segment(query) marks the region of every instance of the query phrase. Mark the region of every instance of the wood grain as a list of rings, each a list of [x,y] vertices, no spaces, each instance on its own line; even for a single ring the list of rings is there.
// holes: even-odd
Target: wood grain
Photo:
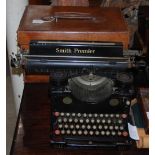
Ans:
[[[127,25],[124,20],[120,10],[119,8],[102,8],[96,7],[92,8],[86,7],[56,7],[36,5],[31,5],[26,8],[26,9],[17,32],[18,38],[18,44],[21,48],[26,49],[30,48],[29,47],[29,42],[32,40],[68,40],[75,41],[73,40],[84,41],[97,41],[118,42],[122,42],[124,46],[125,50],[126,49],[128,48],[129,36]],[[55,12],[67,12],[86,13],[90,15],[88,16],[92,17],[92,19],[86,20],[79,20],[71,19],[73,20],[64,19],[60,19],[59,18],[57,22],[48,22],[41,24],[34,24],[32,23],[33,19],[42,19],[43,17],[50,16],[48,17],[53,16]]]

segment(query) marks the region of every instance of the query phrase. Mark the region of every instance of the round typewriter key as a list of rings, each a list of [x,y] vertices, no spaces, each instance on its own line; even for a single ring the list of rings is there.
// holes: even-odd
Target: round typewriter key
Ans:
[[[121,124],[122,122],[121,118],[120,120],[119,118],[118,123]]]
[[[106,126],[105,124],[104,129],[107,130],[108,128],[107,124]]]
[[[126,102],[126,105],[130,105],[130,101],[128,99]]]
[[[96,122],[99,123],[100,123],[100,119],[97,119]]]
[[[61,130],[61,134],[65,134],[65,130]]]
[[[110,118],[109,120],[108,118],[107,123],[110,124],[111,122]]]
[[[71,104],[72,103],[72,99],[69,97],[64,97],[63,99],[63,103],[66,104]]]
[[[125,131],[122,133],[124,137],[128,136],[128,133]]]
[[[101,135],[105,135],[105,131],[101,131]]]
[[[117,126],[114,127],[116,131],[117,130],[120,128]]]
[[[87,129],[86,131],[85,129],[83,133],[85,134],[83,135],[85,135],[89,134],[88,133]]]
[[[110,132],[108,131],[106,131],[106,135],[109,136],[110,134]]]
[[[99,131],[95,131],[95,135],[99,136],[98,135],[101,133]]]
[[[113,118],[114,116],[114,114],[110,114],[110,117]]]
[[[118,132],[118,136],[121,136],[122,134],[119,130]]]
[[[64,116],[65,115],[62,111],[60,114],[60,116]]]
[[[55,130],[55,134],[58,135],[60,134],[60,130]]]
[[[102,125],[99,125],[98,128],[99,129],[101,130],[102,129]]]
[[[112,130],[113,130],[113,126],[109,126],[109,129]]]
[[[81,117],[81,113],[78,113],[77,116],[80,117]]]
[[[93,131],[89,131],[89,134],[92,135],[95,133]]]
[[[58,118],[57,120],[60,124],[62,122],[62,118]]]
[[[78,135],[81,135],[82,133],[82,131],[80,130],[78,130]]]
[[[118,114],[116,114],[116,118],[119,118],[121,116]]]
[[[124,127],[122,126],[120,126],[120,130],[124,130]]]
[[[65,132],[68,134],[72,133],[71,132],[69,129]]]
[[[76,126],[76,129],[78,129],[80,128],[79,124],[76,124],[75,128]]]
[[[122,114],[121,117],[125,119],[126,117],[127,119],[127,114]]]
[[[110,116],[107,114],[105,114],[106,119],[108,117]]]
[[[58,128],[61,129],[63,125],[61,123],[60,125],[59,123]]]
[[[65,124],[64,127],[66,130],[68,128],[68,124]]]
[[[74,113],[71,114],[74,118],[76,114]]]
[[[91,119],[91,123],[94,123],[95,121],[95,119]]]
[[[87,125],[87,129],[91,129],[91,126],[89,125]]]
[[[89,123],[91,121],[88,119],[86,119],[86,123]]]
[[[95,130],[97,128],[96,125],[93,125],[92,129],[93,128]]]
[[[73,121],[72,117],[71,119],[70,117],[68,121],[71,123]]]
[[[105,115],[101,114],[98,116],[102,117]]]
[[[75,117],[74,122],[77,123],[78,121],[77,117],[76,119]]]
[[[87,114],[85,113],[84,112],[83,117],[87,117]]]
[[[59,112],[54,112],[54,116],[58,117],[60,114]]]
[[[67,122],[67,118],[63,118],[63,122]]]
[[[84,122],[83,119],[80,119],[79,122],[82,123]]]
[[[105,123],[106,122],[105,119],[102,119],[102,123]]]
[[[72,133],[74,136],[76,134],[76,130],[73,130]]]
[[[112,130],[111,135],[115,136],[117,134],[115,133],[117,132],[113,131]]]
[[[74,127],[74,125],[72,123],[70,126],[70,129],[73,129]]]
[[[95,112],[94,117],[98,117],[98,113],[97,115]]]
[[[83,129],[87,128],[86,127],[84,124],[80,127]]]
[[[88,117],[92,117],[92,114],[88,114]]]
[[[70,116],[70,113],[66,113],[66,116]]]

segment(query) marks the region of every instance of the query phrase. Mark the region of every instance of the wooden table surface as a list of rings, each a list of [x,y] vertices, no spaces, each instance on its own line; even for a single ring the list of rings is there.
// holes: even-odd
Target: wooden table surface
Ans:
[[[128,151],[106,150],[105,149],[101,150],[95,150],[67,149],[58,149],[52,148],[49,141],[50,139],[49,134],[50,136],[50,112],[51,104],[50,99],[48,95],[48,84],[25,84],[25,86],[19,114],[18,119],[16,126],[16,129],[10,154],[13,155],[67,155],[73,155],[71,154],[78,155],[148,155],[149,153],[148,149],[136,149],[134,148]]]

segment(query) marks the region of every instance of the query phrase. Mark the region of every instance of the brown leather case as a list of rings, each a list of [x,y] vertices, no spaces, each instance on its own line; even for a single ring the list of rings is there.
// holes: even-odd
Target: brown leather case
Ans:
[[[112,8],[78,7],[65,7],[59,6],[55,7],[42,5],[30,5],[26,7],[26,8],[20,23],[17,33],[18,44],[21,49],[27,51],[29,48],[29,44],[31,40],[58,40],[81,41],[95,41],[116,42],[122,42],[124,49],[128,49],[129,36],[128,29],[123,17],[119,8]],[[48,82],[48,76],[44,75],[31,75],[25,74],[24,77],[25,82]],[[33,24],[33,20],[43,19],[46,17],[50,17],[53,16],[58,16],[57,20],[40,24]]]
[[[119,8],[108,8],[74,7],[56,7],[40,5],[30,5],[26,7],[26,8],[19,27],[18,32],[18,42],[19,46],[23,49],[29,49],[29,42],[32,40],[66,40],[75,41],[73,40],[80,41],[97,41],[118,42],[122,42],[125,49],[128,49],[129,35],[127,25],[124,20]],[[58,18],[57,21],[50,22],[46,22],[41,24],[34,24],[32,23],[34,19],[41,19],[45,17],[50,17],[58,14],[65,15],[70,13],[80,16],[81,14],[81,19],[75,19],[74,17],[69,19],[62,19]],[[85,18],[82,17],[87,17]]]

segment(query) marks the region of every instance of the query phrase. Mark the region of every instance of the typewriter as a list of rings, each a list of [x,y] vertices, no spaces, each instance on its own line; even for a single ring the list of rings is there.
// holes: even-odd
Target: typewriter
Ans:
[[[131,64],[128,57],[123,57],[123,48],[121,43],[92,42],[46,41],[31,41],[29,54],[25,55],[23,54],[20,63],[24,68],[26,73],[37,74],[37,73],[50,74],[49,89],[49,93],[51,100],[51,130],[50,141],[53,146],[60,147],[72,147],[95,148],[128,148],[133,143],[129,135],[128,124],[130,121],[130,114],[129,116],[131,101],[136,96],[133,81],[133,74],[131,69],[133,65],[138,67],[143,64]]]
[[[146,65],[140,61],[138,62],[134,61],[135,51],[127,51],[128,39],[128,34],[127,29],[122,17],[119,9],[109,8],[101,9],[97,8],[59,7],[39,6],[31,6],[27,7],[18,30],[18,43],[21,51],[16,56],[12,58],[12,66],[24,68],[25,74],[25,82],[30,74],[34,76],[49,75],[49,94],[51,101],[51,117],[50,142],[52,146],[68,148],[128,148],[132,145],[132,141],[129,135],[128,126],[128,122],[130,122],[130,110],[131,100],[135,97],[134,78],[132,68],[138,68]],[[42,24],[33,24],[32,19],[40,18],[42,21],[44,16],[50,16],[53,15],[52,20],[46,22]],[[114,24],[119,22],[119,25]],[[108,28],[104,25],[109,25]],[[117,16],[115,19],[113,15]],[[67,24],[67,27],[63,26]]]

